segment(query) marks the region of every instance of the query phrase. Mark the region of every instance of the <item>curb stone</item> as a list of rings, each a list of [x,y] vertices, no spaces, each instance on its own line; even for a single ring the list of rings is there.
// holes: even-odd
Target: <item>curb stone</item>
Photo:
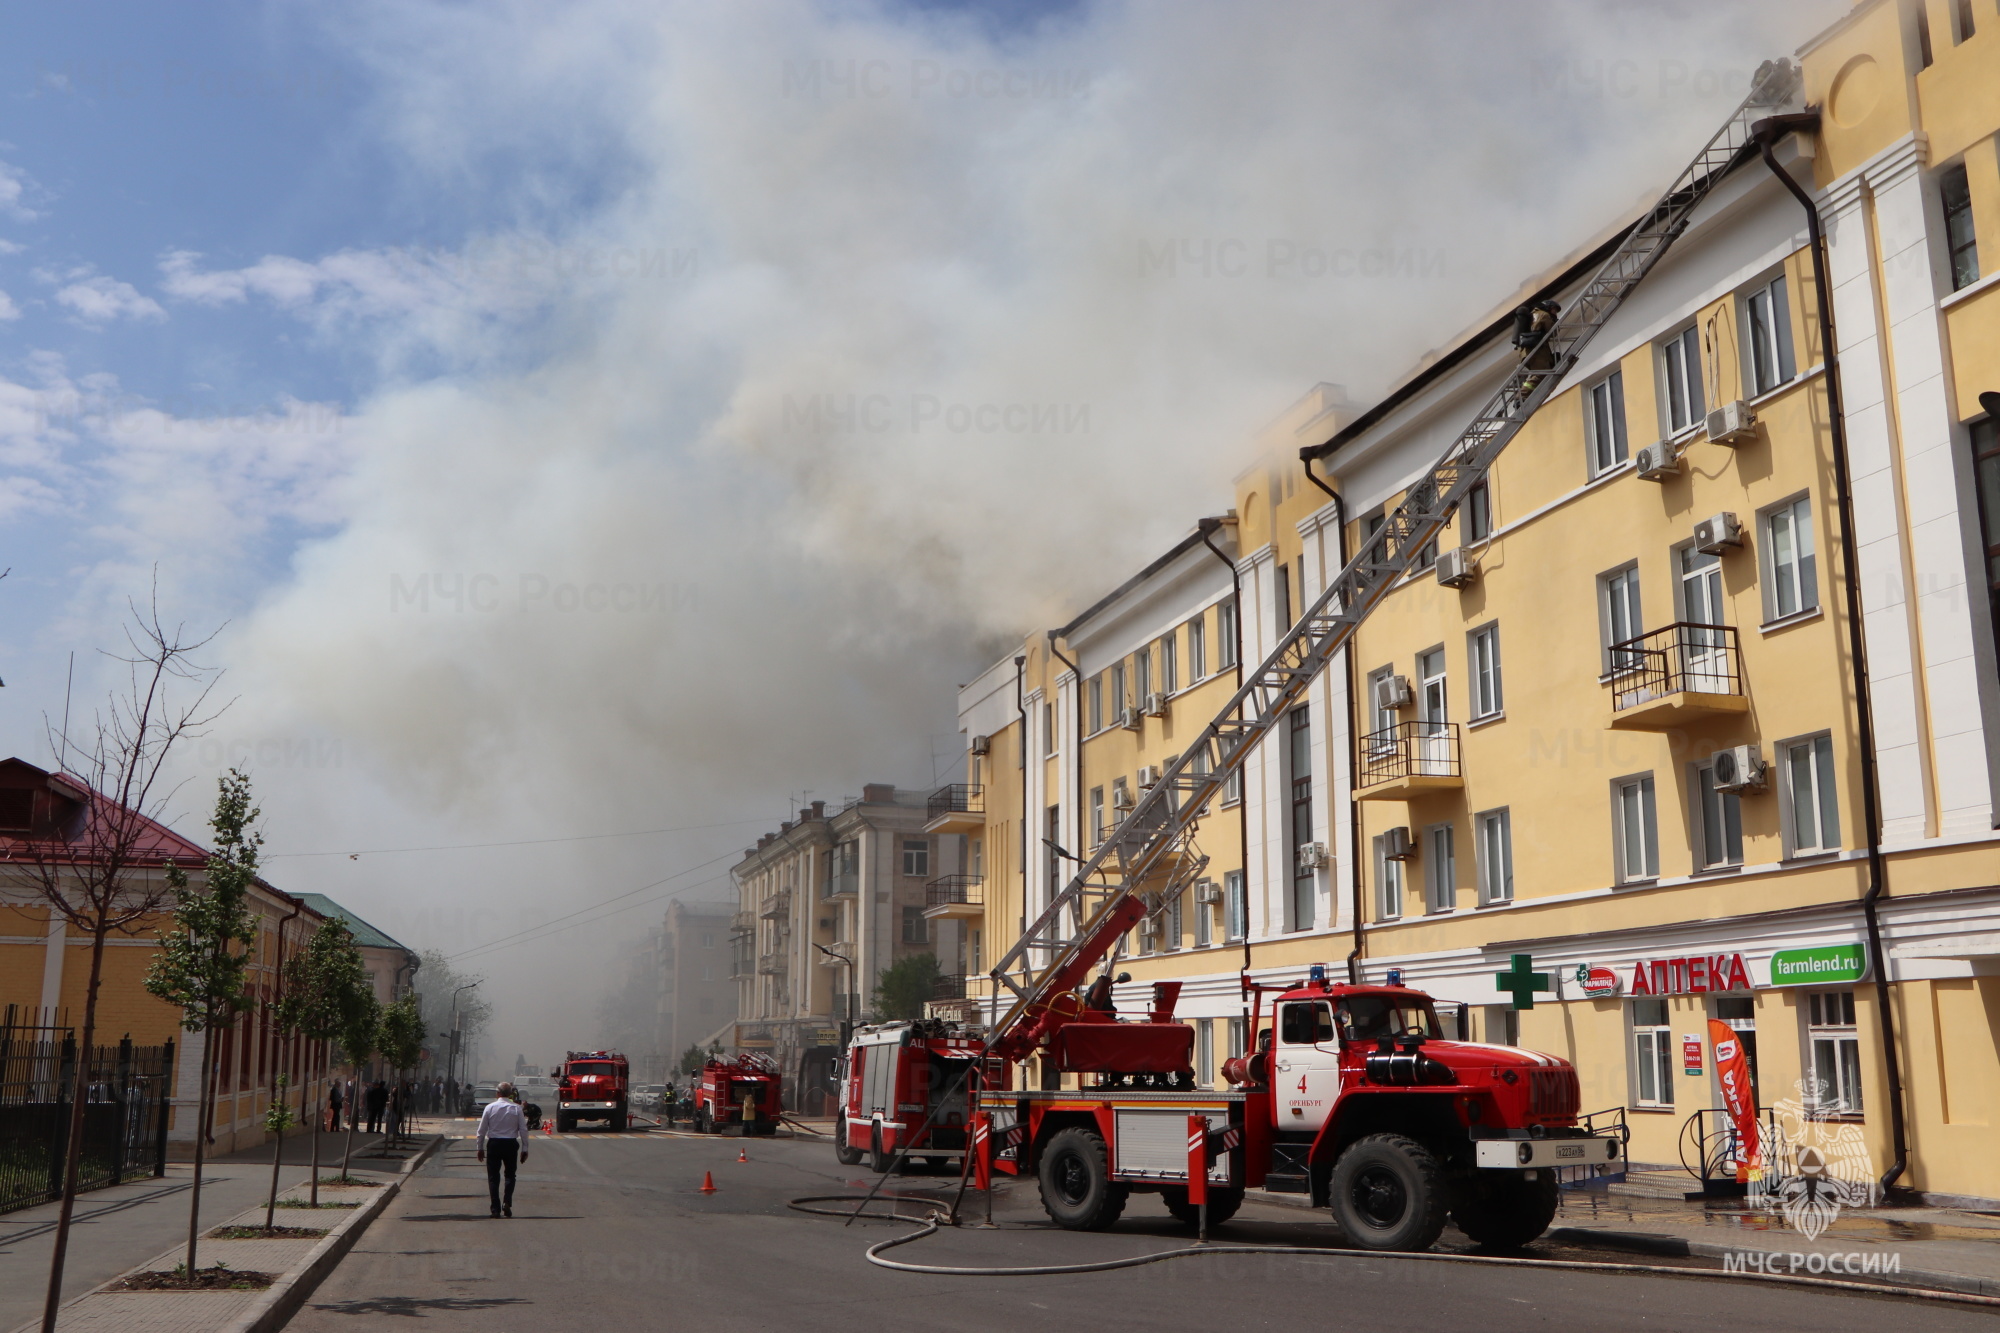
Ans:
[[[1676,1257],[1725,1258],[1745,1251],[1746,1247],[1722,1245],[1664,1234],[1561,1227],[1546,1232],[1544,1240],[1585,1249]],[[2000,1281],[1968,1275],[1902,1267],[1895,1272],[1867,1275],[1887,1287],[1905,1286],[1987,1297],[2000,1297]]]

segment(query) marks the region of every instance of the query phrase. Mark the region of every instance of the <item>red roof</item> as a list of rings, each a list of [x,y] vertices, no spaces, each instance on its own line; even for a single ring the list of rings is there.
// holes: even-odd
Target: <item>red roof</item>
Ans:
[[[118,819],[121,808],[110,798],[92,790],[87,783],[71,774],[47,772],[16,757],[0,761],[0,784],[12,789],[39,788],[71,808],[66,817],[75,819],[74,807],[88,803],[91,808],[89,819],[108,821]],[[205,864],[209,851],[143,814],[127,812],[127,817],[138,820],[133,836],[134,862],[141,865],[159,865],[170,859],[184,866],[197,867]],[[34,859],[36,851],[50,858],[75,856],[84,847],[80,841],[0,832],[0,861],[25,861]]]

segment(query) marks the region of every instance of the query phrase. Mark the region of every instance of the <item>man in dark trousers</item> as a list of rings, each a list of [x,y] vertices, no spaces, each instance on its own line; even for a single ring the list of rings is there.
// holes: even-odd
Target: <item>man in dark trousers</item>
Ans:
[[[497,1097],[484,1108],[477,1133],[477,1159],[486,1165],[492,1216],[511,1218],[517,1166],[528,1159],[526,1120],[513,1083],[504,1081],[497,1086]],[[505,1180],[504,1199],[501,1187],[503,1171]]]
[[[333,1079],[329,1088],[330,1124],[331,1132],[338,1132],[342,1126],[343,1086],[339,1079]]]
[[[366,1091],[365,1100],[367,1119],[366,1133],[380,1133],[388,1100],[388,1091],[385,1083],[377,1079]]]

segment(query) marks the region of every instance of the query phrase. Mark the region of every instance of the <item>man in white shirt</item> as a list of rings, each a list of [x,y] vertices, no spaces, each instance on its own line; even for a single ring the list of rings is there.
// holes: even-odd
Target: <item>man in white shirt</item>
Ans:
[[[477,1131],[477,1158],[486,1165],[492,1216],[511,1217],[517,1165],[528,1158],[526,1121],[512,1082],[501,1082],[497,1087],[498,1096],[484,1108]],[[500,1189],[503,1170],[505,1178],[504,1200]]]

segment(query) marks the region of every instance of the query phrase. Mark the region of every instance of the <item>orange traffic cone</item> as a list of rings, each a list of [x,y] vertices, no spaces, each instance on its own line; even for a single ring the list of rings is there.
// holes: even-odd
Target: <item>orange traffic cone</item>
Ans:
[[[704,1175],[704,1179],[699,1192],[706,1194],[710,1194],[717,1192],[717,1188],[713,1182],[712,1177],[712,1172],[705,1171]]]
[[[747,1156],[747,1148],[739,1148],[739,1156],[737,1160],[740,1163],[747,1163],[749,1160]]]

